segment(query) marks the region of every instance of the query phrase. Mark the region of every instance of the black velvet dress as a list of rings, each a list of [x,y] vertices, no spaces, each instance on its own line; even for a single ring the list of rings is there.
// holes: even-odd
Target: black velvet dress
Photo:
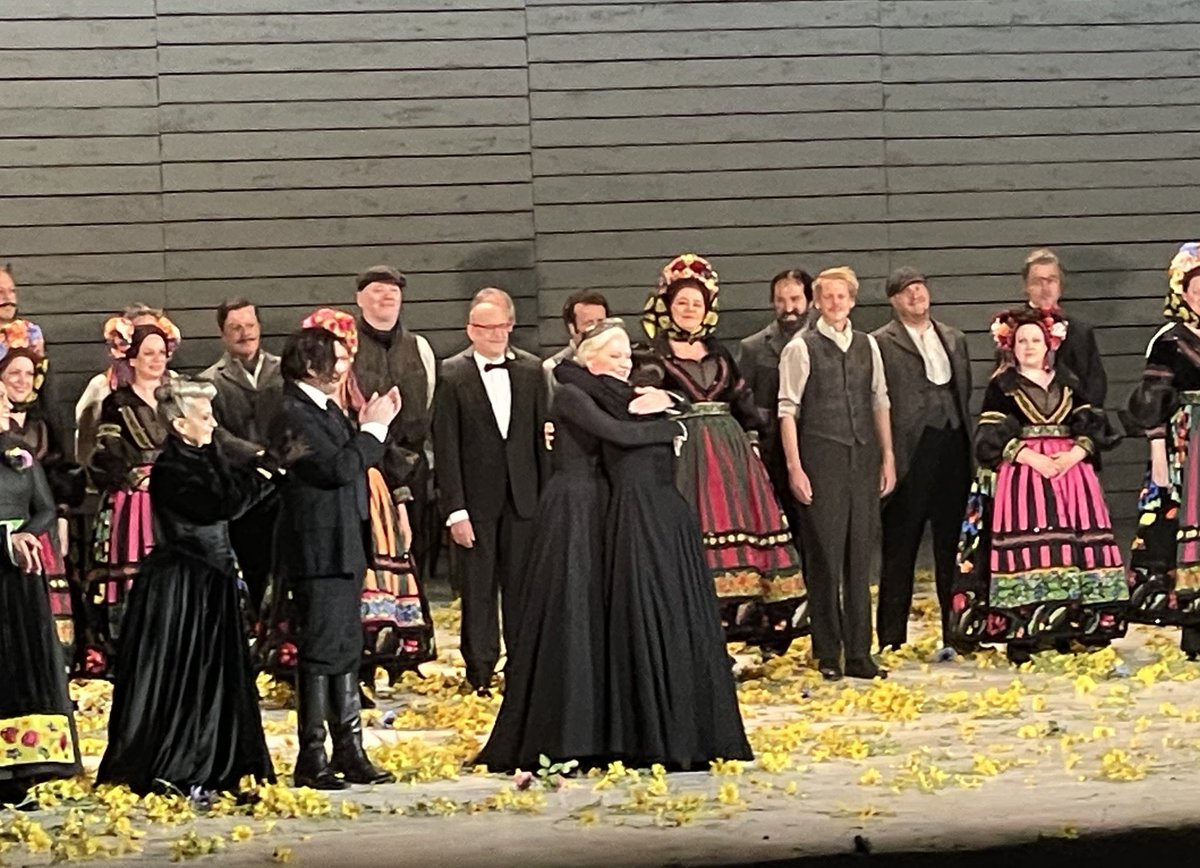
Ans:
[[[172,436],[151,471],[150,490],[154,513],[156,547],[142,564],[139,581],[132,588],[124,627],[109,727],[109,745],[99,768],[97,782],[129,785],[137,793],[174,788],[188,794],[193,788],[221,791],[235,789],[242,776],[254,775],[261,781],[275,780],[262,726],[257,693],[239,606],[238,567],[229,539],[228,524],[268,494],[273,483],[253,466],[230,465],[215,446],[193,447]]]
[[[552,454],[553,473],[540,498],[518,631],[505,668],[506,692],[494,729],[476,763],[486,765],[493,771],[537,770],[542,753],[556,761],[575,759],[583,766],[605,764],[610,755],[606,730],[604,569],[605,525],[610,488],[601,468],[601,444],[607,442],[626,448],[669,443],[683,432],[679,424],[670,420],[620,421],[605,413],[577,386],[565,385],[556,393],[552,416],[555,432]]]
[[[0,434],[0,531],[0,801],[19,801],[26,786],[51,777],[70,777],[80,771],[78,747],[62,652],[57,638],[44,577],[24,574],[13,562],[7,549],[11,532],[43,533],[53,528],[56,519],[54,501],[44,473],[37,463],[20,470],[9,458],[9,450],[21,446],[10,434]]]
[[[707,565],[697,517],[676,487],[672,446],[659,444],[627,448],[611,441],[602,444],[602,462],[611,488],[604,532],[605,562],[603,596],[606,620],[605,709],[608,756],[634,768],[660,763],[672,770],[704,769],[712,759],[752,759],[752,753],[744,732],[712,578]],[[633,388],[610,377],[595,377],[580,367],[563,364],[555,372],[560,381],[576,385],[612,417],[628,420]]]

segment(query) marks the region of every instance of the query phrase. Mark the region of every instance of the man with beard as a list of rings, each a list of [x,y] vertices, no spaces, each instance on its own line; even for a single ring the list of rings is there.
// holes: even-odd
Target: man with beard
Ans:
[[[941,614],[943,647],[950,647],[949,617],[959,535],[970,483],[970,396],[972,384],[969,354],[963,332],[930,318],[930,293],[925,277],[913,268],[898,268],[887,281],[886,292],[894,312],[894,319],[873,333],[882,357],[891,405],[890,417],[898,484],[882,509],[882,564],[877,615],[877,633],[880,646],[897,648],[906,643],[917,555],[926,524],[931,528],[936,587]]]
[[[383,394],[396,386],[403,400],[400,412],[390,426],[380,469],[395,499],[405,500],[413,533],[412,554],[418,577],[432,578],[442,531],[432,508],[431,475],[431,407],[436,381],[436,363],[429,341],[406,328],[401,321],[401,309],[407,281],[405,275],[389,265],[375,265],[357,277],[356,303],[361,313],[358,322],[359,346],[353,365],[354,378],[364,395]]]
[[[770,283],[771,300],[776,318],[763,329],[741,340],[739,369],[747,385],[753,392],[756,405],[767,412],[771,426],[760,435],[761,456],[793,534],[798,533],[798,512],[796,502],[789,489],[787,467],[778,432],[779,368],[781,353],[790,340],[807,327],[812,296],[812,277],[803,269],[791,269],[777,274]]]
[[[564,348],[542,362],[542,366],[551,396],[558,386],[553,370],[562,362],[573,358],[582,333],[592,326],[609,317],[609,307],[606,297],[598,291],[586,289],[574,292],[566,300],[562,309],[562,318],[568,332],[569,342]]]

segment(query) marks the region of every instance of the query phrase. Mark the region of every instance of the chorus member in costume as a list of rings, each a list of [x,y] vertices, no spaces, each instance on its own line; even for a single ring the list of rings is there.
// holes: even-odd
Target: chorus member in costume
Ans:
[[[959,571],[952,602],[955,633],[967,642],[1006,642],[1009,659],[1018,664],[1045,646],[1065,647],[1072,639],[1096,645],[1124,635],[1128,591],[1120,552],[1114,540],[1108,508],[1091,458],[1108,444],[1104,416],[1080,397],[1072,374],[1054,363],[1054,355],[1067,331],[1064,322],[1055,312],[1024,308],[997,315],[991,330],[1005,361],[988,384],[973,446],[980,470],[971,491],[960,544]]]
[[[602,444],[607,442],[624,449],[671,443],[685,433],[680,422],[662,419],[652,421],[618,420],[604,412],[576,385],[558,387],[551,417],[555,427],[551,477],[540,498],[528,569],[527,588],[506,670],[504,699],[488,743],[475,762],[497,771],[537,768],[540,754],[559,760],[577,760],[583,766],[604,765],[612,755],[607,740],[607,646],[604,582],[606,516],[609,503],[609,483],[601,467]],[[590,373],[627,382],[632,366],[629,339],[620,320],[605,319],[584,331],[569,363],[583,365]],[[656,390],[631,400],[630,411],[658,414],[675,403],[666,393]]]
[[[807,558],[814,655],[824,679],[887,677],[871,657],[872,638],[869,581],[873,548],[878,544],[880,499],[893,491],[895,479],[888,391],[881,354],[874,338],[853,328],[849,316],[857,299],[858,279],[849,267],[823,270],[814,281],[814,297],[820,316],[814,327],[798,335],[785,347],[780,364],[779,422],[791,489],[801,506],[800,532]]]
[[[104,401],[114,389],[129,384],[133,372],[125,361],[127,338],[124,333],[130,329],[119,330],[111,327],[114,322],[125,320],[133,327],[145,325],[157,325],[163,317],[163,311],[140,303],[136,303],[127,307],[122,314],[105,322],[104,337],[111,360],[109,367],[89,380],[75,407],[76,439],[76,458],[82,466],[88,466],[96,446],[101,409]]]
[[[746,431],[758,433],[768,426],[729,351],[713,337],[718,319],[718,276],[707,261],[693,254],[682,254],[666,264],[645,306],[643,325],[657,355],[662,376],[651,381],[684,396],[693,404],[685,420],[690,435],[676,468],[679,489],[697,511],[727,638],[762,644],[769,651],[785,651],[792,638],[807,632],[805,587],[800,561],[786,518],[776,498],[766,470]]]
[[[42,544],[42,561],[49,588],[52,613],[68,666],[73,667],[75,662],[76,623],[71,585],[68,580],[68,511],[82,503],[85,483],[82,469],[64,456],[64,437],[52,414],[47,412],[40,390],[42,378],[41,342],[29,342],[23,328],[14,329],[10,325],[0,327],[0,378],[7,401],[7,430],[29,450],[44,470],[57,506],[57,520],[54,528],[38,537]]]
[[[897,648],[906,643],[917,555],[927,523],[931,530],[937,596],[941,615],[943,647],[950,647],[949,614],[962,512],[971,481],[970,416],[971,373],[968,349],[963,332],[931,318],[930,289],[924,275],[912,268],[899,268],[890,275],[885,289],[893,310],[893,320],[873,333],[883,361],[890,402],[890,416],[897,482],[882,511],[882,561],[877,616],[879,646]]]
[[[390,488],[379,465],[367,469],[369,501],[368,567],[364,577],[362,599],[362,615],[364,639],[363,682],[368,688],[373,687],[376,667],[383,667],[395,681],[403,671],[417,670],[418,665],[436,658],[434,626],[426,594],[414,568],[411,552],[413,533],[405,489],[397,493]],[[325,308],[314,312],[302,322],[303,327],[324,327],[345,342],[353,362],[364,345],[354,317],[345,312]],[[357,382],[357,369],[348,371],[335,399],[352,417],[363,406],[362,389]],[[374,701],[364,693],[367,706]]]
[[[217,426],[211,406],[217,390],[209,383],[176,377],[156,391],[159,420],[171,433],[150,474],[150,492],[158,538],[154,551],[146,557],[129,597],[108,729],[108,745],[97,774],[98,783],[125,784],[141,795],[154,790],[234,792],[243,776],[252,775],[261,783],[275,778],[262,727],[257,690],[242,626],[238,588],[239,565],[230,540],[229,523],[271,492],[279,463],[265,454],[253,465],[233,465],[211,440]]]
[[[129,320],[113,318],[105,328],[111,344],[122,348],[122,363],[129,366],[128,384],[115,389],[102,403],[96,450],[92,454],[90,471],[93,482],[103,495],[96,521],[87,595],[89,630],[83,672],[91,677],[108,674],[119,638],[128,593],[142,561],[155,544],[149,490],[150,470],[169,434],[157,414],[156,391],[168,377],[167,365],[180,340],[178,329],[165,317],[153,325],[133,326]]]
[[[57,637],[46,586],[42,574],[40,534],[51,532],[55,524],[55,505],[44,474],[29,451],[7,432],[0,434],[0,662],[0,803],[22,803],[29,785],[51,778],[69,778],[82,771],[62,650]]]
[[[270,420],[277,409],[282,385],[278,356],[268,352],[261,346],[261,333],[256,306],[245,298],[222,301],[216,311],[216,320],[225,349],[220,359],[200,374],[200,379],[212,382],[217,392],[212,402],[213,412],[221,430],[258,449],[266,445]],[[254,612],[258,612],[270,578],[272,553],[270,543],[273,536],[278,504],[274,498],[265,498],[230,524],[230,534]]]
[[[426,338],[413,332],[403,321],[402,308],[408,278],[390,265],[377,265],[357,276],[357,292],[359,348],[353,366],[355,382],[367,394],[398,388],[402,398],[402,411],[389,429],[385,458],[379,469],[395,502],[404,504],[412,530],[410,535],[411,557],[419,575],[430,578],[435,572],[444,531],[437,514],[432,488],[432,456],[431,407],[438,373],[433,351]]]
[[[608,439],[601,444],[604,471],[611,487],[605,525],[604,599],[606,610],[605,724],[608,756],[635,768],[660,763],[672,770],[702,769],[715,759],[750,759],[712,584],[695,512],[675,486],[672,448],[662,443],[629,447]],[[619,377],[594,374],[576,363],[563,363],[555,372],[563,388],[575,386],[616,421],[629,421],[639,418],[630,412],[636,392]]]
[[[1103,409],[1107,393],[1107,377],[1093,327],[1077,317],[1071,316],[1065,318],[1067,331],[1057,354],[1057,366],[1071,373],[1078,382],[1078,396],[1098,411]],[[1062,317],[1061,300],[1065,281],[1061,262],[1053,250],[1037,249],[1027,255],[1022,270],[1025,293],[1030,306],[1037,309],[1055,309]]]
[[[363,650],[361,619],[361,581],[368,565],[363,533],[369,517],[367,469],[382,460],[387,428],[400,411],[398,390],[371,396],[357,413],[361,429],[356,433],[335,398],[352,363],[347,344],[322,327],[300,329],[289,337],[280,361],[285,384],[280,412],[273,423],[270,440],[277,452],[298,439],[307,451],[292,467],[280,491],[281,505],[277,528],[277,569],[289,584],[293,598],[298,651],[297,682],[299,753],[293,775],[295,785],[338,790],[350,783],[390,783],[395,777],[372,766],[363,748],[358,679]],[[332,762],[324,749],[327,724],[333,743]]]
[[[542,362],[551,398],[559,386],[553,372],[559,363],[574,358],[576,348],[584,332],[601,321],[609,317],[609,305],[604,295],[596,290],[584,289],[571,293],[563,304],[561,316],[568,335],[568,344],[560,350]]]
[[[470,305],[466,330],[472,346],[445,361],[434,403],[434,443],[441,507],[454,544],[461,549],[462,587],[462,647],[468,684],[480,695],[490,695],[490,685],[500,653],[499,615],[502,610],[505,645],[511,649],[520,610],[519,602],[540,490],[550,471],[542,430],[547,417],[547,394],[538,358],[509,345],[516,309],[509,294],[491,287],[478,291]]]
[[[1171,263],[1164,315],[1168,320],[1149,343],[1143,380],[1129,399],[1130,426],[1144,429],[1149,444],[1150,458],[1148,473],[1138,503],[1139,523],[1130,558],[1130,621],[1182,626],[1182,648],[1193,661],[1200,655],[1200,243],[1193,242],[1183,245]]]
[[[760,453],[778,500],[784,511],[798,549],[799,510],[789,488],[786,464],[778,429],[779,363],[783,349],[794,336],[810,325],[810,306],[812,302],[812,277],[803,269],[790,269],[774,276],[770,285],[771,302],[776,318],[761,330],[743,339],[740,346],[739,367],[747,387],[753,394],[755,404],[766,418],[766,426],[760,435]]]

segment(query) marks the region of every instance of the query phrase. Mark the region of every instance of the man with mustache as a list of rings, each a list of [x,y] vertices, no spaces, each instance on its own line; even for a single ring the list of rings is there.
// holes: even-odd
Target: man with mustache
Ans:
[[[774,276],[770,284],[771,300],[776,318],[764,328],[742,340],[739,369],[759,408],[765,410],[771,421],[770,427],[760,435],[760,454],[793,534],[798,533],[799,515],[796,502],[789,488],[786,462],[778,432],[779,370],[781,353],[790,340],[809,325],[809,309],[812,299],[812,277],[803,269],[789,269]]]

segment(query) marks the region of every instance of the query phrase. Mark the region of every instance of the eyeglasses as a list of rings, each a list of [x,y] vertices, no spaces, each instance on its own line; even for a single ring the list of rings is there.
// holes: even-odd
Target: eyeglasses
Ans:
[[[474,323],[469,322],[467,326],[483,330],[489,333],[497,333],[513,329],[513,323],[504,323],[491,325]]]

